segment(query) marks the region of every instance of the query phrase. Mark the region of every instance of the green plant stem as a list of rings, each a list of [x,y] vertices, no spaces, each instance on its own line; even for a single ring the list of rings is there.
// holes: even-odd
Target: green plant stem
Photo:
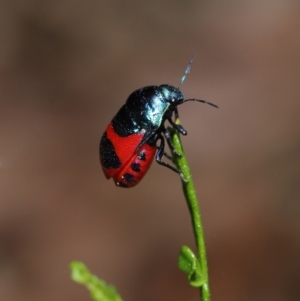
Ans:
[[[203,229],[199,207],[195,189],[190,171],[187,160],[185,156],[178,131],[173,128],[168,128],[171,134],[171,138],[173,145],[175,149],[181,156],[176,155],[178,154],[173,154],[173,162],[182,173],[183,177],[186,181],[182,180],[182,185],[185,198],[190,212],[193,229],[194,236],[196,245],[198,258],[203,276],[204,284],[200,287],[200,291],[203,301],[210,301],[210,295],[209,282],[207,262],[206,252]],[[179,124],[179,120],[176,120],[176,123]]]

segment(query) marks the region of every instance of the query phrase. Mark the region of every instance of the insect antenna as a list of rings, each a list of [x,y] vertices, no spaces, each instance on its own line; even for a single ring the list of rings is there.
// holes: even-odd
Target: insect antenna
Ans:
[[[178,89],[180,90],[181,85],[183,84],[187,76],[190,72],[191,66],[193,62],[194,58],[194,55],[193,55],[190,60],[185,70],[184,74],[181,79],[179,84]]]
[[[194,58],[194,55],[193,55],[190,60],[187,66],[183,76],[182,77],[179,84],[178,88],[179,90],[182,84],[183,84],[187,76],[190,72],[191,66],[193,62]],[[196,101],[207,104],[213,107],[218,108],[220,108],[215,104],[204,100],[196,99],[186,99],[182,102],[191,101]],[[176,112],[177,110],[174,112],[176,113],[176,117],[178,117],[178,112]]]
[[[207,104],[213,107],[218,108],[220,108],[215,104],[204,100],[196,99],[186,99],[182,102],[192,101],[196,101]]]

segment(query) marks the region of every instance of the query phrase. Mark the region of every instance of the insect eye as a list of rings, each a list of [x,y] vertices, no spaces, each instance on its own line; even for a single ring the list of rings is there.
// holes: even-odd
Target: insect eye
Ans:
[[[175,98],[172,98],[171,102],[174,103],[175,103]]]

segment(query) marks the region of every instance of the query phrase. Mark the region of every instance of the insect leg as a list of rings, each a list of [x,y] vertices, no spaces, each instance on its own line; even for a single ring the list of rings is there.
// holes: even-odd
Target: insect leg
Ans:
[[[164,137],[160,134],[159,134],[156,139],[156,141],[160,140],[160,144],[159,144],[157,153],[156,154],[156,158],[155,158],[157,163],[170,169],[175,172],[180,176],[182,180],[186,182],[186,181],[183,176],[182,172],[173,166],[163,161],[162,162],[162,158],[164,154],[164,150],[165,144]]]
[[[164,151],[163,153],[163,157],[164,155],[167,159],[172,160],[172,156],[167,153]],[[156,146],[157,150],[159,150],[159,148],[160,147]]]
[[[177,124],[171,119],[173,118],[168,118],[169,123],[173,126],[171,127],[173,127],[183,135],[187,135],[187,131],[179,124]]]
[[[179,119],[179,116],[178,109],[176,106],[174,110],[175,116],[175,120]]]

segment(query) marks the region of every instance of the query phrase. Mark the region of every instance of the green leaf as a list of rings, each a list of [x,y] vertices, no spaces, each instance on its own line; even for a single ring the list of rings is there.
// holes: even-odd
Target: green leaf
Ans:
[[[194,287],[201,287],[205,282],[199,261],[198,260],[193,252],[189,247],[185,246],[184,245],[181,249],[179,257],[178,264],[179,268],[187,274],[189,284]]]
[[[85,285],[88,290],[89,290],[91,294],[91,298],[96,301],[123,301],[119,295],[114,287],[105,283],[105,282],[101,280],[91,273],[83,263],[76,261],[70,262],[71,276],[72,280],[78,283]]]

